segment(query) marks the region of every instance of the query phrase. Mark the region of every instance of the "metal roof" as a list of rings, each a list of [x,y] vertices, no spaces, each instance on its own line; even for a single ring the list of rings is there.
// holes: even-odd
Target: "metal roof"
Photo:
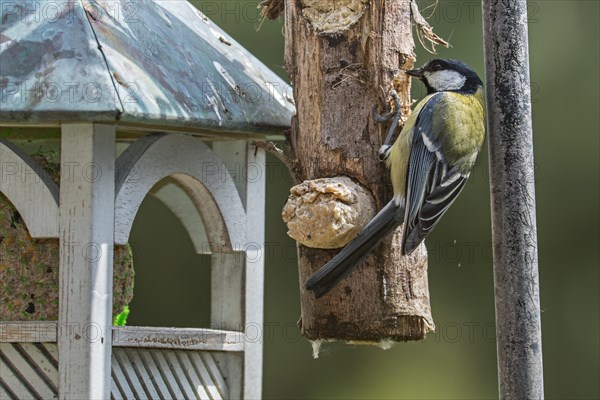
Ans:
[[[294,110],[291,87],[187,1],[80,1],[29,0],[0,3],[0,125],[54,125],[67,122],[116,122],[133,126],[192,131],[251,132],[280,132],[289,126]]]

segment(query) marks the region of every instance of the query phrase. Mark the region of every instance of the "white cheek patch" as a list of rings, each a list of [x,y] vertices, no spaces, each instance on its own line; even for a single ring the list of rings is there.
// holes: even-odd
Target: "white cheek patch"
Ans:
[[[457,90],[461,89],[466,81],[466,77],[459,73],[455,71],[451,70],[444,70],[440,71],[430,72],[425,72],[424,74],[427,81],[430,86],[437,91]]]

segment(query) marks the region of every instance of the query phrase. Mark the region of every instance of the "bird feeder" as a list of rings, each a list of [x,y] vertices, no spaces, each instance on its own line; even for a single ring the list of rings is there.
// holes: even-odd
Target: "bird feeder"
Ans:
[[[0,398],[261,398],[263,298],[265,179],[265,153],[251,144],[253,140],[281,134],[288,126],[295,107],[287,96],[289,86],[189,3],[178,1],[102,1],[63,2],[31,1],[3,2],[0,11],[0,126],[3,130],[18,128],[34,140],[49,128],[60,133],[43,137],[60,145],[60,184],[56,183],[40,164],[22,150],[18,141],[5,138],[0,141],[0,191],[16,209],[33,240],[58,240],[58,319],[54,321],[0,321]],[[113,249],[127,244],[137,210],[147,193],[163,201],[183,223],[198,253],[211,253],[211,325],[217,329],[185,329],[125,326],[113,328]],[[16,266],[3,265],[0,274]]]
[[[401,70],[412,69],[415,61],[412,22],[419,10],[410,10],[414,2],[392,1],[377,2],[351,1],[300,1],[285,1],[285,65],[292,82],[297,113],[293,120],[288,142],[293,166],[292,174],[300,184],[293,188],[283,212],[290,236],[297,240],[302,315],[299,325],[302,334],[319,348],[319,343],[333,341],[376,344],[386,348],[393,342],[423,339],[434,327],[429,298],[427,274],[427,254],[424,244],[410,256],[401,256],[401,228],[391,234],[367,256],[359,266],[323,297],[318,298],[303,286],[307,279],[329,261],[364,228],[370,218],[392,198],[389,172],[377,155],[387,131],[373,117],[374,104],[380,110],[387,110],[389,90],[396,90],[401,101],[399,107],[404,119],[410,112],[410,80]],[[270,16],[280,10],[275,7],[264,12]]]

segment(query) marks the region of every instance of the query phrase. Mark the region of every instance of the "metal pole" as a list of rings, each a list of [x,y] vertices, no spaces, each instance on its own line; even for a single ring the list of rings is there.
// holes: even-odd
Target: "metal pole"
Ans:
[[[499,395],[501,399],[543,399],[543,377],[536,220],[529,66],[527,20],[527,4],[525,0],[482,0],[487,89],[490,183],[492,210],[497,351],[498,355]]]

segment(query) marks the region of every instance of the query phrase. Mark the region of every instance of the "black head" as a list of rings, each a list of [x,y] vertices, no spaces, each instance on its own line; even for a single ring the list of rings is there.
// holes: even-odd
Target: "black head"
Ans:
[[[429,93],[445,91],[450,91],[466,93],[474,93],[483,85],[482,82],[473,69],[461,61],[449,59],[434,59],[425,64],[422,68],[405,71],[408,75],[419,78],[425,85]]]

